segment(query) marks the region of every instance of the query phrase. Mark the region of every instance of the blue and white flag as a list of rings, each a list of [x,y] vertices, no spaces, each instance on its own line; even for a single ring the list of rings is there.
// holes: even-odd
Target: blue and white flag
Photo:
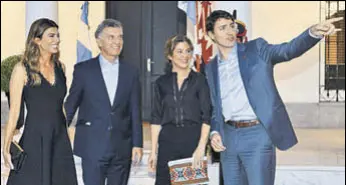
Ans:
[[[193,25],[196,25],[196,1],[178,1],[178,8],[182,10],[186,13],[187,17],[189,18]]]
[[[194,65],[196,64],[193,62],[197,60],[197,55],[201,55],[201,51],[200,46],[196,43],[198,43],[196,29],[197,20],[196,13],[196,3],[199,1],[178,1],[178,8],[185,12],[186,16],[186,21],[187,19],[186,26],[187,30],[186,31],[186,36],[192,40],[194,47],[194,52],[192,61],[190,63],[190,67],[194,70],[196,71],[197,70]]]
[[[82,12],[81,10],[80,23],[80,28],[78,33],[77,46],[77,63],[83,61],[90,59],[92,56],[91,48],[90,43],[89,29],[88,18],[88,8],[89,2],[87,1],[85,1],[81,7]]]

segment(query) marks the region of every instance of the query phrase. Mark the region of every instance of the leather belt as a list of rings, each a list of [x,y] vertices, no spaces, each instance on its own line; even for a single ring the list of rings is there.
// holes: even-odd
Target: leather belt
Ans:
[[[241,121],[231,121],[233,120],[226,121],[226,124],[228,124],[235,127],[236,128],[241,128],[250,127],[256,125],[260,123],[259,120],[255,119],[257,120]]]

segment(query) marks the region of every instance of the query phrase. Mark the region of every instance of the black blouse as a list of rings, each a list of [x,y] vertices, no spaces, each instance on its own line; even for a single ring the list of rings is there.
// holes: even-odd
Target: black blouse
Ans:
[[[180,90],[178,89],[177,78],[177,73],[171,72],[161,76],[156,81],[154,85],[154,92],[152,114],[152,120],[151,124],[163,125],[168,124],[174,124],[178,127],[183,127],[186,123],[199,124],[205,123],[210,125],[211,113],[212,109],[208,84],[206,79],[204,75],[200,73],[195,72],[191,70],[188,77],[184,81],[182,85]]]

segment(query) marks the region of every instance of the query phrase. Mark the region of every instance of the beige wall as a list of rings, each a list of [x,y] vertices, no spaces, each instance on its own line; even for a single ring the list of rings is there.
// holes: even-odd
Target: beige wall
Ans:
[[[25,45],[25,1],[11,2],[5,2],[1,1],[1,60],[11,55],[23,53]],[[73,66],[76,62],[76,45],[77,35],[79,28],[79,24],[80,8],[83,2],[84,1],[68,1],[70,2],[58,1],[58,22],[61,39],[60,49],[61,51],[61,61],[67,66],[67,84],[70,85],[72,78]],[[99,51],[96,45],[96,42],[93,36],[97,26],[105,17],[105,1],[96,2],[90,1],[89,8],[89,17],[91,45],[93,56],[96,56]]]
[[[72,79],[73,67],[77,60],[76,51],[77,34],[79,29],[80,13],[80,8],[83,2],[84,1],[71,1],[65,2],[60,0],[58,4],[59,12],[59,21],[61,40],[60,49],[61,47],[61,61],[65,63],[67,69],[66,73],[67,77],[67,83],[69,87]],[[105,17],[105,1],[89,1],[89,14],[90,36],[90,40],[92,51],[93,56],[97,55],[99,51],[97,47],[96,42],[94,37],[94,33],[98,25]]]
[[[287,42],[297,36],[310,26],[319,22],[319,1],[315,2],[310,2],[306,1],[300,2],[267,2],[259,1],[261,2],[252,1],[248,4],[241,1],[217,1],[215,4],[215,9],[220,9],[228,11],[232,13],[234,9],[237,9],[237,17],[247,24],[249,40],[262,37],[272,44],[278,44],[283,42]],[[275,78],[278,89],[284,102],[313,102],[317,103],[319,99],[319,44],[300,57],[289,62],[280,64],[275,67]]]
[[[298,35],[310,26],[319,22],[319,1],[315,2],[311,1],[312,2],[252,2],[252,38],[263,37],[270,43],[274,44],[289,41],[293,38]],[[319,96],[318,92],[319,80],[319,44],[318,44],[300,57],[289,62],[280,64],[275,67],[275,77],[277,86],[284,102],[318,102]]]
[[[1,61],[8,56],[16,54],[20,54],[24,52],[25,42],[25,1],[1,1]]]

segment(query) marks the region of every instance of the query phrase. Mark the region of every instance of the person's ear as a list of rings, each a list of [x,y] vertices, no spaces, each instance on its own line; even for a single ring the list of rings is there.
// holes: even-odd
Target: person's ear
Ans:
[[[212,31],[208,31],[208,37],[212,39],[213,41],[215,38],[215,37]]]
[[[99,48],[102,46],[102,42],[101,42],[100,38],[96,38],[96,42]]]
[[[33,39],[33,42],[39,46],[40,46],[41,42],[41,39],[37,37]]]
[[[172,57],[173,56],[169,55],[166,57],[171,61],[172,61]]]
[[[208,31],[207,34],[209,38],[213,41],[215,40],[215,37],[213,33],[211,32],[213,31]]]

